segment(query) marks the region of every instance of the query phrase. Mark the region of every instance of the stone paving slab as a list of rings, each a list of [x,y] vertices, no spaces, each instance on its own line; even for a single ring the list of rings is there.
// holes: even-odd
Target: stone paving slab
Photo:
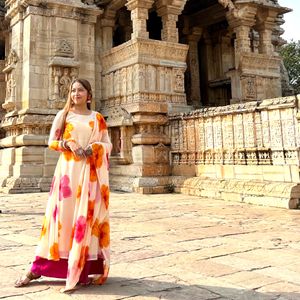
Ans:
[[[105,286],[96,286],[80,287],[68,294],[60,294],[59,289],[65,285],[63,279],[43,278],[24,288],[15,289],[12,285],[19,274],[23,274],[34,257],[35,246],[38,240],[48,195],[44,193],[11,195],[0,194],[0,207],[3,211],[0,215],[0,299],[16,300],[51,299],[59,300],[72,299],[100,299],[111,300],[115,299],[148,300],[156,299],[179,300],[249,299],[270,300],[300,299],[300,264],[299,260],[300,242],[300,210],[286,210],[224,201],[210,200],[178,194],[160,195],[147,195],[120,193],[111,193],[110,201],[111,207],[111,236],[112,262],[110,276]]]

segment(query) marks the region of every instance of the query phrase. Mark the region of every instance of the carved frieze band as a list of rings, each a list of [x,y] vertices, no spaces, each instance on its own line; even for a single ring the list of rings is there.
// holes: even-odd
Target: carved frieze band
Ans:
[[[267,100],[268,104],[264,103],[251,102],[240,105],[238,104],[222,107],[203,109],[184,114],[170,116],[170,122],[172,163],[175,164],[234,164],[265,165],[276,165],[287,164],[299,165],[299,160],[300,148],[298,123],[296,117],[297,111],[295,97],[288,97],[279,99]]]

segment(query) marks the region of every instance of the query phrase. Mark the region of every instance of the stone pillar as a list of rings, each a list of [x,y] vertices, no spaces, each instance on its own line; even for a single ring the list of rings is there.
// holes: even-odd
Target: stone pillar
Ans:
[[[188,68],[190,72],[190,89],[189,93],[190,98],[190,102],[189,104],[193,105],[195,109],[196,108],[199,107],[201,103],[200,84],[199,61],[198,52],[198,43],[201,37],[203,30],[202,28],[195,27],[187,37],[189,47],[188,58],[187,63],[188,61]]]
[[[130,9],[131,13],[131,18],[133,26],[133,31],[131,37],[132,39],[137,38],[149,38],[149,34],[146,27],[146,22],[148,18],[148,12],[149,8],[151,8],[154,2],[154,0],[129,0],[126,5],[129,11]]]
[[[258,24],[256,28],[259,34],[259,53],[267,54],[270,55],[274,54],[274,47],[272,43],[272,33],[277,24],[276,25],[278,12],[277,11],[272,9],[273,8],[269,8],[266,13],[266,10],[259,9],[257,14]]]
[[[235,53],[251,52],[250,38],[249,37],[250,30],[254,25],[256,21],[255,16],[256,18],[257,6],[248,6],[246,7],[242,7],[238,15],[232,11],[229,11],[226,15],[228,22],[230,27],[236,35],[235,44]]]
[[[229,24],[229,28],[236,34],[235,41],[235,68],[227,72],[227,76],[231,78],[231,83],[232,95],[231,104],[243,101],[252,101],[256,99],[256,81],[254,76],[250,76],[242,74],[241,66],[246,56],[251,55],[251,44],[249,35],[251,30],[255,24],[256,20],[257,6],[253,5],[249,6],[248,4],[239,4],[237,10],[230,10],[226,15],[227,20]]]
[[[158,15],[162,18],[162,40],[165,41],[169,42],[178,43],[178,30],[176,25],[178,20],[178,16],[181,12],[182,11],[182,7],[167,5],[162,1],[157,1],[159,2],[155,5],[157,6],[157,11]]]
[[[100,21],[100,25],[102,29],[102,50],[105,51],[110,50],[113,46],[113,29],[115,25],[115,19],[116,11],[108,10]]]
[[[6,112],[1,123],[0,129],[4,132],[4,136],[0,140],[0,186],[5,190],[12,193],[21,192],[35,192],[49,190],[50,184],[57,158],[57,153],[49,150],[47,145],[49,130],[54,117],[58,110],[64,106],[70,81],[79,75],[87,78],[94,87],[95,65],[95,41],[94,37],[96,18],[102,12],[96,7],[87,6],[82,3],[62,3],[54,0],[48,2],[43,6],[36,6],[36,0],[25,0],[21,2],[17,0],[12,0],[7,2],[7,18],[10,22],[10,48],[4,71],[6,75],[6,99],[3,105]]]

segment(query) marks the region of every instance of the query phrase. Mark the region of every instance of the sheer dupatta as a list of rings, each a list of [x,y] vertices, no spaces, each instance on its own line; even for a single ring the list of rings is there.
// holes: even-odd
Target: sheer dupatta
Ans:
[[[72,289],[78,281],[81,273],[87,260],[95,260],[99,257],[103,258],[104,262],[104,276],[98,278],[97,283],[101,284],[106,278],[108,273],[110,262],[110,234],[109,211],[109,177],[108,173],[109,165],[109,157],[112,147],[108,134],[107,127],[104,118],[100,113],[95,113],[93,130],[89,142],[92,149],[92,155],[87,158],[80,176],[77,192],[71,241],[71,247],[68,260],[68,271],[66,283],[66,289]]]

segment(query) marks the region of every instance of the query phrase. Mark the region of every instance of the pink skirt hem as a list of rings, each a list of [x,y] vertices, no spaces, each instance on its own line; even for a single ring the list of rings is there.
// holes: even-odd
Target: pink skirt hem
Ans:
[[[37,256],[31,267],[31,271],[35,274],[48,277],[61,278],[66,278],[68,269],[68,259],[61,259],[57,261],[50,260]],[[82,271],[79,279],[79,283],[86,284],[89,282],[89,275],[95,274],[99,275],[103,274],[103,259],[98,257],[98,260],[87,260]]]

